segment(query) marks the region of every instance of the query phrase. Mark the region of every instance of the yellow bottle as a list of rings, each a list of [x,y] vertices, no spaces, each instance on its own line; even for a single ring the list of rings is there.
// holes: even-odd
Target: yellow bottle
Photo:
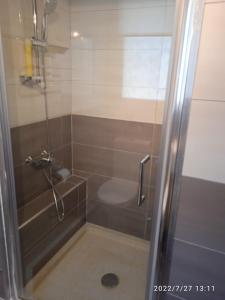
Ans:
[[[25,42],[25,76],[30,77],[32,77],[33,73],[33,64],[32,47],[32,41],[30,39],[26,39]]]

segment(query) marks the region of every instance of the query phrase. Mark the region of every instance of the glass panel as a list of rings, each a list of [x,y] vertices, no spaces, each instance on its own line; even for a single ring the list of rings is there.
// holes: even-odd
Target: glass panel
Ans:
[[[34,299],[63,299],[144,299],[152,213],[163,116],[174,23],[175,1],[132,0],[108,1],[95,0],[49,1],[0,1],[0,19],[3,36],[6,76],[15,176],[24,285],[25,296]],[[37,17],[37,32],[32,23],[33,15]]]
[[[183,291],[175,292],[176,296],[188,299],[219,299],[225,295],[224,275],[225,261],[225,221],[224,217],[225,209],[225,144],[223,139],[225,124],[225,96],[224,81],[225,39],[224,35],[225,21],[223,12],[225,8],[225,2],[206,2],[204,8],[203,22],[193,95],[192,96],[191,107],[182,174],[180,179],[181,185],[179,197],[179,205],[174,244],[172,254],[173,254],[170,271],[170,284],[194,286],[186,295]],[[204,291],[200,296],[199,290]]]

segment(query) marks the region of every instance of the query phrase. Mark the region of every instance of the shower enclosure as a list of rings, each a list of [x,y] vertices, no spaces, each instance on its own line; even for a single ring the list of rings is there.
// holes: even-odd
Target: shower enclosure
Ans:
[[[195,21],[201,14],[201,1],[149,0],[138,1],[128,0],[111,1],[87,0],[56,1],[52,0],[22,1],[0,1],[1,48],[1,127],[2,135],[1,187],[1,216],[0,231],[5,246],[0,249],[4,258],[0,265],[0,296],[4,299],[93,299],[155,299],[152,286],[162,279],[158,275],[164,266],[158,263],[162,248],[161,238],[169,221],[170,211],[162,216],[162,192],[166,185],[165,167],[170,159],[170,137],[180,133],[173,128],[180,125],[183,98],[188,96],[185,82],[192,86],[190,63],[196,63],[190,56],[198,50],[195,46],[200,28]],[[194,24],[197,29],[195,35],[192,31]]]

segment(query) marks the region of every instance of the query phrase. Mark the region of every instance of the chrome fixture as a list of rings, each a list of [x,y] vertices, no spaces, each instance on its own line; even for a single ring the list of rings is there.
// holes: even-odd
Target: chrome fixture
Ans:
[[[55,11],[57,5],[57,1],[55,0],[45,0],[44,12],[43,16],[42,23],[41,37],[42,41],[47,41],[47,37],[48,23],[48,15],[49,15]]]
[[[150,159],[150,155],[146,155],[140,162],[140,166],[139,179],[139,184],[138,195],[138,199],[137,203],[139,207],[141,206],[144,201],[145,201],[146,197],[143,193],[144,176],[144,166]]]
[[[56,210],[58,219],[61,223],[64,219],[65,213],[64,205],[64,202],[62,197],[60,193],[58,191],[56,187],[54,186],[52,176],[52,167],[50,167],[50,175],[49,177],[45,169],[43,169],[43,173],[51,188],[54,200]]]
[[[51,165],[53,161],[53,157],[51,153],[50,153],[45,150],[43,151],[42,151],[41,155],[35,158],[31,157],[33,156],[28,156],[25,160],[26,163],[29,164],[36,169],[42,169],[46,167],[47,166]]]
[[[33,76],[27,76],[21,75],[20,78],[21,83],[29,87],[33,87],[37,86],[43,89],[46,87],[46,83],[44,65],[44,52],[48,45],[47,40],[48,20],[48,16],[53,13],[57,5],[57,0],[44,0],[44,11],[42,21],[41,33],[39,37],[38,22],[38,17],[37,0],[32,0],[32,4],[33,32],[33,37],[31,38],[32,44],[34,51],[36,66],[36,74]]]
[[[64,220],[64,214],[65,216],[64,209],[64,203],[63,198],[58,191],[53,182],[53,170],[52,172],[54,159],[53,155],[45,150],[43,150],[39,156],[35,158],[31,157],[33,156],[28,156],[25,160],[26,163],[30,165],[34,168],[37,169],[41,169],[45,177],[51,188],[57,213],[58,219],[60,222]],[[49,171],[49,176],[46,170],[47,168]]]
[[[20,80],[22,84],[27,86],[29,87],[33,87],[39,84],[41,84],[42,80],[42,77],[40,76],[34,76],[30,77],[30,76],[21,75],[20,78]]]

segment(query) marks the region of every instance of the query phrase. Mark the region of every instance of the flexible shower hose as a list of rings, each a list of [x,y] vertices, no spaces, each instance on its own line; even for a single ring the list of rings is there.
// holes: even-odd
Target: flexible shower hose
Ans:
[[[48,175],[45,169],[42,170],[44,175],[51,187],[52,192],[56,209],[58,219],[61,223],[64,219],[65,213],[64,205],[64,202],[62,197],[58,191],[57,190],[53,183],[52,178],[52,171],[50,166],[50,178]],[[59,208],[59,204],[60,202],[61,209]]]

